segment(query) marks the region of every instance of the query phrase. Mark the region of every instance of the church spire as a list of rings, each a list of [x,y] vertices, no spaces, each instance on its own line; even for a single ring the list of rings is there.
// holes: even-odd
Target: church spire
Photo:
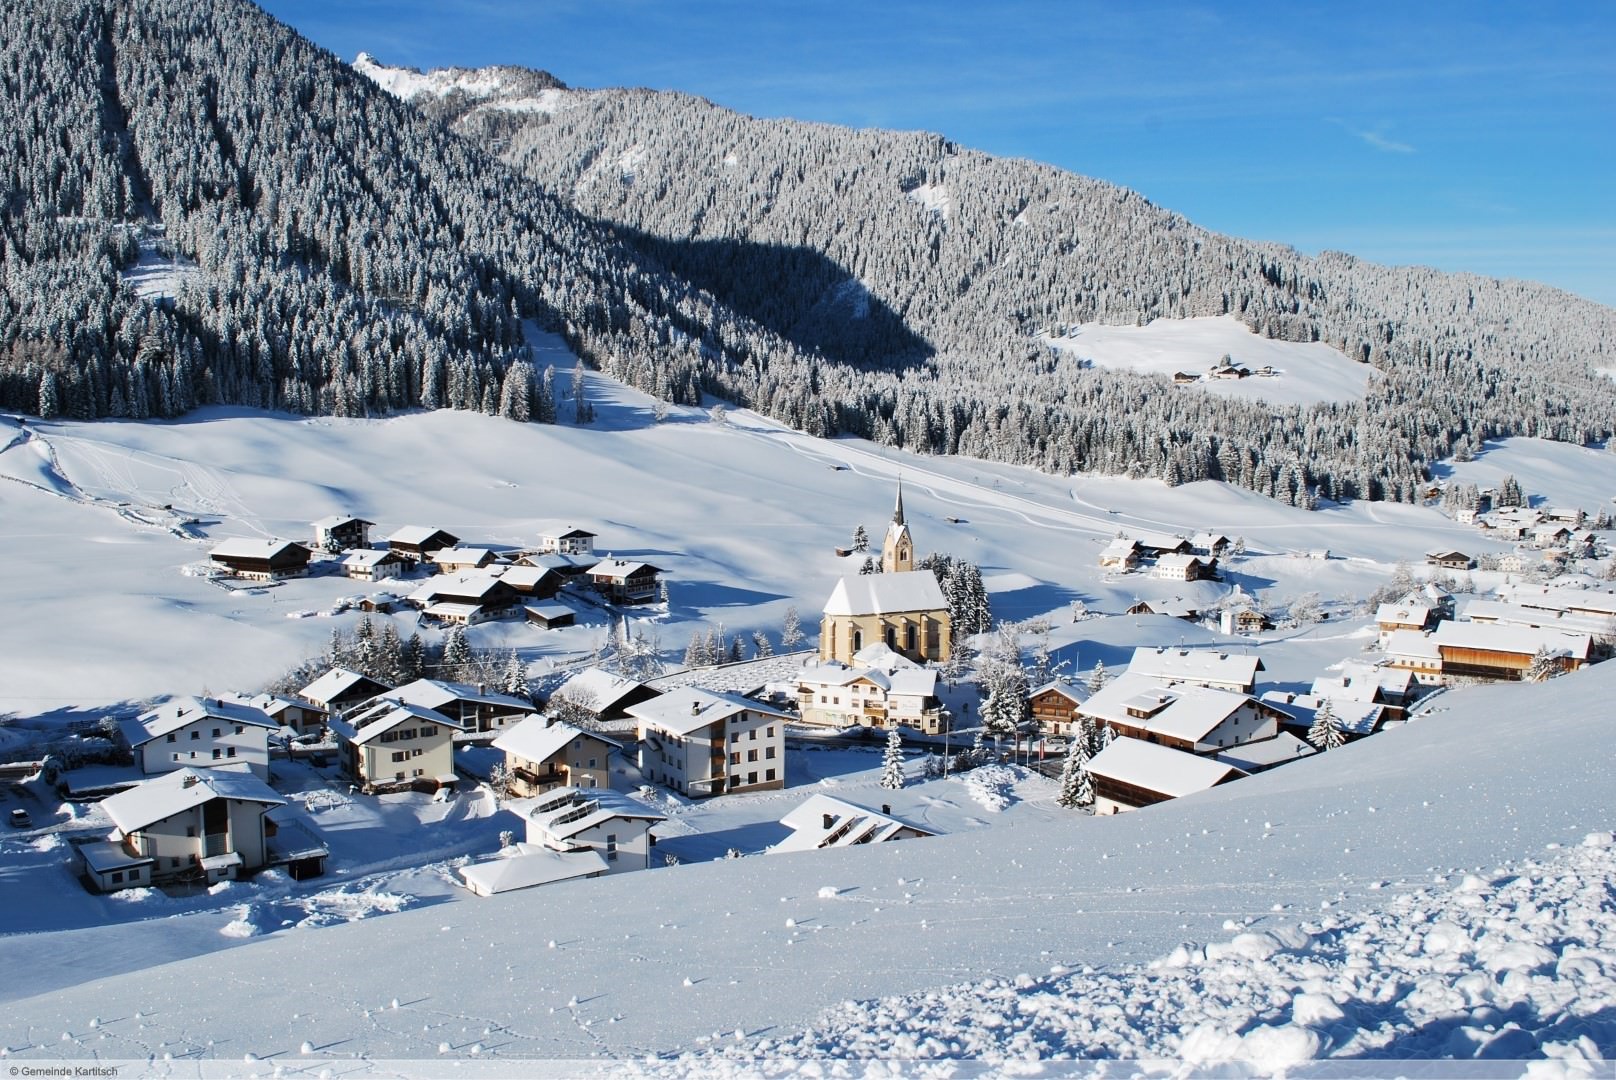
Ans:
[[[898,478],[896,502],[894,514],[892,519],[894,524],[901,525],[905,524],[902,496],[901,473]]]
[[[883,542],[881,566],[884,573],[908,572],[914,570],[914,556],[913,541],[904,516],[900,475],[894,512]]]

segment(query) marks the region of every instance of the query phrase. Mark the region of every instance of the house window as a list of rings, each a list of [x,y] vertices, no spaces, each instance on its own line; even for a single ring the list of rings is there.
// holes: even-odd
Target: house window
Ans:
[[[862,650],[862,630],[855,629],[852,634],[852,651],[857,652]]]
[[[115,884],[123,882],[123,873],[120,871],[112,871],[110,877],[110,881]]]
[[[774,781],[776,777],[776,770],[771,768],[771,769],[766,770],[766,781]]]
[[[907,626],[905,632],[906,650],[913,651],[917,648],[917,637],[916,626],[912,625]]]
[[[199,740],[201,736],[200,734],[200,730],[196,729],[192,729],[190,734],[192,740]]]
[[[391,759],[394,763],[406,760],[407,754],[401,750],[397,752],[392,752]]]
[[[730,765],[738,765],[740,762],[740,755],[738,751],[730,753]]]
[[[244,734],[244,725],[236,725],[234,734],[239,735]]]
[[[226,756],[229,758],[235,758],[237,755],[237,748],[231,745],[227,750]]]
[[[174,761],[180,761],[180,754],[176,751],[172,756]]]
[[[221,728],[212,728],[212,737],[216,739],[221,737]]]
[[[774,735],[774,728],[772,725],[765,729],[765,738],[772,738]]]
[[[214,747],[212,750],[212,757],[214,760],[218,760],[223,756],[222,749],[218,747]]]
[[[189,838],[193,838],[197,835],[195,826],[188,826],[186,830],[186,836]]]
[[[739,732],[732,732],[730,736],[730,742],[733,744],[738,742],[740,738]]]
[[[605,840],[605,857],[607,861],[617,861],[617,834],[607,834]]]
[[[411,757],[418,757],[422,756],[423,752],[422,748],[416,748],[410,751]]]
[[[776,755],[776,747],[772,746],[765,747],[765,759],[774,759]]]
[[[166,736],[166,740],[168,743],[172,743],[176,742],[177,738],[177,734],[171,732]]]
[[[588,759],[587,766],[588,768],[593,769],[597,767],[597,759],[592,757]]]
[[[177,868],[180,864],[180,858],[177,856],[170,856],[170,868]]]
[[[747,753],[747,758],[748,762],[756,762],[758,759],[757,749],[750,749]]]
[[[189,758],[193,761],[196,757],[196,751],[192,749],[189,753]]]
[[[749,785],[756,784],[758,775],[756,772],[749,772],[748,775],[747,782]]]
[[[749,739],[755,741],[757,737],[757,729],[754,728],[749,731],[748,735]]]

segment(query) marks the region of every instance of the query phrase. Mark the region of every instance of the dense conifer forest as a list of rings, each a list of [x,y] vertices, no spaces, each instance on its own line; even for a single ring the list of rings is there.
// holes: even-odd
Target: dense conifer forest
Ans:
[[[570,92],[544,73],[499,68],[480,90],[401,101],[242,0],[211,3],[16,0],[0,15],[0,287],[0,407],[75,418],[176,416],[201,404],[226,403],[311,414],[378,415],[409,407],[474,409],[522,420],[555,420],[553,392],[526,352],[525,321],[560,332],[587,362],[670,402],[695,403],[708,392],[819,434],[852,433],[911,449],[1016,462],[1058,473],[1086,470],[1156,476],[1173,484],[1214,477],[1301,504],[1321,496],[1413,499],[1431,462],[1511,433],[1588,443],[1611,435],[1614,311],[1540,285],[1369,265],[1336,253],[1317,258],[1209,233],[1123,189],[1028,162],[994,159],[933,136],[749,119],[690,96],[633,91]],[[1164,379],[1085,367],[1042,341],[1072,325],[1229,313],[1274,338],[1326,342],[1379,371],[1366,402],[1280,408],[1176,391]],[[130,271],[167,260],[177,268],[168,291],[137,291]]]

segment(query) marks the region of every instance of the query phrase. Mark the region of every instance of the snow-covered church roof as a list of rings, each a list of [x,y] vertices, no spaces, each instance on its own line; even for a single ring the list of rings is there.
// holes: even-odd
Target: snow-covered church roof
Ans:
[[[823,608],[824,615],[845,616],[946,610],[947,604],[935,575],[927,570],[849,576],[841,578]]]

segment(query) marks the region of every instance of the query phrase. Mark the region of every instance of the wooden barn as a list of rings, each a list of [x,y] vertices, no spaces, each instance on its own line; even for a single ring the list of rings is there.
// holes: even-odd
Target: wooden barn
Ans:
[[[309,548],[296,542],[276,539],[230,539],[216,546],[210,553],[210,562],[235,577],[251,580],[271,580],[303,576],[307,573],[311,552]]]

